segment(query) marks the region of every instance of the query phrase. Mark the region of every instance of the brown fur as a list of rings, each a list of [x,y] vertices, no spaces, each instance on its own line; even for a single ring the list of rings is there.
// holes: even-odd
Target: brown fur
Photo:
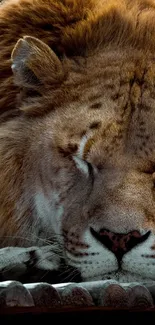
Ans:
[[[0,225],[1,245],[17,245],[40,244],[39,234],[41,230],[43,238],[52,236],[54,220],[63,207],[61,226],[57,220],[59,234],[64,232],[69,248],[78,234],[78,240],[89,246],[84,231],[91,226],[98,230],[104,228],[114,233],[125,234],[132,231],[151,231],[152,240],[147,247],[150,253],[154,249],[155,223],[154,179],[155,165],[155,117],[155,66],[154,62],[155,40],[155,1],[143,0],[60,0],[9,0],[2,3],[0,13],[0,109],[2,113],[0,123]],[[152,261],[147,269],[146,259],[137,272],[141,277],[154,279],[155,270]],[[93,179],[84,175],[83,166],[74,157],[88,162],[96,169]],[[97,275],[95,268],[87,275],[87,268],[80,266],[83,273],[83,277],[87,279]],[[49,203],[51,214],[51,222],[47,217]],[[16,84],[14,84],[11,68],[11,63]],[[29,239],[29,244],[24,237],[25,232]],[[131,267],[133,273],[134,264]]]
[[[1,4],[0,17],[0,68],[1,76],[0,99],[0,111],[3,112],[10,109],[14,109],[16,104],[15,97],[17,90],[13,83],[10,65],[10,58],[11,52],[17,40],[24,35],[31,35],[43,40],[60,55],[66,54],[69,55],[85,55],[99,46],[109,46],[110,44],[123,47],[132,45],[145,51],[150,50],[154,53],[155,47],[155,29],[154,25],[155,13],[155,5],[153,1],[149,0],[144,1],[110,0],[95,0],[97,1],[89,0],[66,0],[60,1],[56,0],[50,1],[37,0],[33,1],[29,0],[18,1],[9,0]]]

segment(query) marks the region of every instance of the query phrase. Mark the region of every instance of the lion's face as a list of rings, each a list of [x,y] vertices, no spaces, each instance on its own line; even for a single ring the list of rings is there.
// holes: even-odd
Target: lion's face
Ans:
[[[117,162],[115,166],[108,166],[104,169],[97,171],[95,176],[89,175],[94,178],[88,182],[84,182],[83,186],[87,186],[87,192],[78,186],[74,186],[74,199],[67,203],[63,216],[63,231],[65,251],[67,262],[73,266],[77,267],[85,280],[114,278],[122,282],[145,279],[155,279],[155,218],[154,214],[155,208],[153,181],[151,175],[131,169],[124,165],[117,167]]]
[[[129,281],[147,279],[155,279],[155,198],[154,175],[155,160],[154,143],[154,124],[152,107],[147,104],[147,94],[149,93],[149,100],[153,100],[144,80],[148,74],[141,70],[142,79],[137,80],[136,71],[132,69],[132,65],[136,70],[135,62],[122,62],[122,58],[118,58],[114,81],[114,66],[112,60],[110,66],[104,65],[104,58],[99,58],[103,60],[100,65],[100,73],[93,81],[90,76],[88,85],[81,78],[78,86],[80,95],[79,99],[60,112],[48,116],[45,120],[46,132],[52,133],[52,142],[58,155],[52,166],[57,166],[55,186],[57,197],[58,215],[56,232],[61,233],[63,237],[64,251],[66,262],[75,267],[80,271],[84,280],[114,278],[120,281]],[[85,72],[90,70],[88,59]],[[72,92],[76,84],[71,77],[73,85]],[[49,180],[53,181],[53,174]],[[126,75],[122,74],[125,69]],[[105,90],[108,82],[107,92]],[[108,77],[103,78],[108,73]],[[111,96],[111,87],[113,92]]]
[[[146,279],[155,279],[155,192],[154,183],[155,161],[155,135],[154,131],[155,127],[154,111],[155,97],[154,83],[155,77],[155,69],[152,57],[136,51],[110,51],[109,49],[85,59],[79,59],[75,62],[67,62],[71,70],[64,82],[60,85],[58,93],[54,96],[55,90],[48,90],[46,97],[47,106],[52,105],[53,98],[66,96],[59,109],[46,115],[41,119],[35,121],[33,128],[35,153],[32,159],[38,159],[37,164],[40,172],[35,171],[37,185],[35,194],[38,217],[46,216],[45,226],[47,227],[51,224],[56,234],[61,235],[63,244],[66,263],[76,267],[81,273],[83,280],[115,278],[121,282]]]
[[[104,59],[100,65],[103,75],[100,79],[95,78],[93,91],[97,93],[100,84],[102,88],[102,97],[91,101],[94,118],[89,118],[90,110],[90,103],[85,114],[82,109],[76,122],[79,126],[83,119],[90,129],[81,138],[78,152],[78,156],[89,162],[92,168],[86,181],[81,186],[80,190],[75,184],[74,195],[78,204],[73,203],[70,211],[70,203],[66,207],[63,219],[63,229],[66,257],[70,264],[76,266],[81,272],[85,280],[96,278],[98,279],[115,278],[121,281],[130,281],[145,278],[155,279],[155,193],[154,182],[155,160],[154,143],[155,139],[154,130],[155,125],[154,118],[154,66],[150,62],[142,61],[135,56],[127,61],[118,58],[117,64],[111,60],[111,66],[104,65]],[[74,114],[73,121],[68,125],[74,125]],[[83,193],[83,186],[87,194]]]

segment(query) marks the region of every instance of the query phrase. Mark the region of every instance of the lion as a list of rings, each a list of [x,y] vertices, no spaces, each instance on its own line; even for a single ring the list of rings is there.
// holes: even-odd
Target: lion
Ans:
[[[155,47],[155,2],[151,0],[5,0],[0,7],[0,131],[0,269],[5,270],[14,265],[29,265],[33,259],[37,266],[45,270],[57,271],[62,264],[75,269],[75,275],[78,271],[83,281],[113,279],[120,282],[155,280],[155,61],[154,57]]]

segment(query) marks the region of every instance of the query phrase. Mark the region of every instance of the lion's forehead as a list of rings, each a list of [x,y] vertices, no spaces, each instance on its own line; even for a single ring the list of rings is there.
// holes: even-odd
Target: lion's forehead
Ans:
[[[94,153],[95,149],[101,154],[108,157],[124,151],[130,155],[134,155],[141,160],[154,160],[154,142],[155,138],[154,129],[155,125],[154,116],[155,94],[155,64],[150,56],[149,60],[144,54],[138,53],[130,55],[122,55],[116,52],[116,54],[103,54],[94,58],[90,58],[84,68],[84,72],[77,76],[71,76],[71,81],[68,81],[66,86],[70,85],[70,91],[78,92],[77,100],[67,104],[67,109],[60,114],[60,111],[55,121],[55,130],[54,134],[60,144],[66,146],[75,143],[78,148],[84,136],[88,134],[88,143],[86,143],[84,154],[87,155],[94,146]],[[108,55],[110,56],[108,61]]]

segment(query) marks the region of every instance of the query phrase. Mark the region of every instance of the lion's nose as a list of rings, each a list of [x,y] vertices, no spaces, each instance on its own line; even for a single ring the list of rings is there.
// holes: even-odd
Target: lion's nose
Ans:
[[[122,234],[114,233],[109,230],[105,229],[101,229],[98,233],[92,228],[90,228],[91,234],[107,248],[112,252],[114,253],[118,261],[120,261],[125,253],[129,252],[130,250],[139,244],[143,242],[149,237],[150,233],[150,231],[147,232],[143,235],[141,235],[139,231],[135,230],[130,232],[126,234]]]

